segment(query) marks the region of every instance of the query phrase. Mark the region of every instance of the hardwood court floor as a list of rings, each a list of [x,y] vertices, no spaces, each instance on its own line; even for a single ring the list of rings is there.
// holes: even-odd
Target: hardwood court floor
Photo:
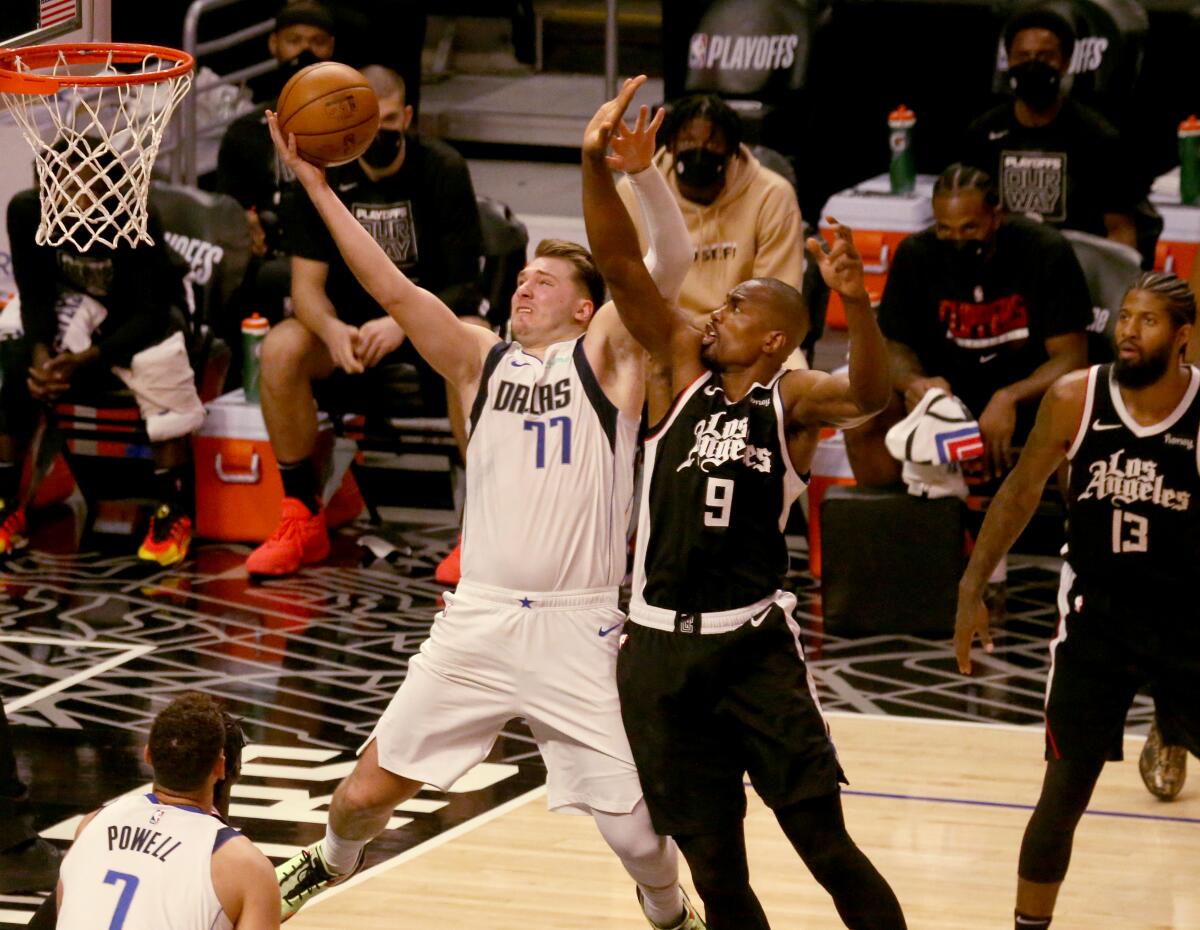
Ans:
[[[1011,926],[1017,849],[1043,774],[1041,730],[838,714],[831,723],[851,785],[844,799],[850,831],[896,890],[912,930],[1008,930]],[[429,928],[440,930],[584,930],[644,927],[629,881],[586,818],[549,814],[540,788],[498,810],[485,821],[392,860],[320,898],[289,923],[289,930],[381,930]],[[1129,738],[1125,762],[1108,765],[1076,836],[1074,861],[1060,898],[1054,930],[1167,930],[1200,928],[1200,772],[1173,805],[1157,802],[1144,791],[1135,766],[1142,740]],[[752,796],[747,824],[753,882],[775,929],[825,930],[842,927],[827,896],[809,877],[762,803]]]

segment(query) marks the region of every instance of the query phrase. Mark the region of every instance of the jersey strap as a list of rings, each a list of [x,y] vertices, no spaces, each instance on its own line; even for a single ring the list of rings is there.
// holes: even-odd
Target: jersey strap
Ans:
[[[470,414],[470,427],[473,432],[483,411],[487,401],[489,380],[500,362],[512,344],[501,341],[491,347],[485,359],[476,396]]]

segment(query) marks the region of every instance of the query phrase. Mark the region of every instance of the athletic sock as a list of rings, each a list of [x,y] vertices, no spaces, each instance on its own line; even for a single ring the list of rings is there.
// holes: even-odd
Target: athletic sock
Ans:
[[[11,506],[15,506],[18,498],[21,474],[21,469],[18,462],[0,462],[0,500]]]
[[[168,505],[175,510],[186,510],[185,495],[185,488],[188,477],[189,465],[179,465],[166,468],[156,467],[154,471],[155,488],[159,502]]]
[[[285,496],[301,501],[310,512],[315,515],[320,511],[321,505],[316,471],[311,459],[306,458],[298,462],[290,463],[278,463]]]
[[[679,885],[653,888],[639,883],[638,887],[644,913],[651,922],[662,930],[672,930],[681,924],[686,914]]]
[[[360,853],[366,844],[367,840],[348,840],[337,835],[328,824],[322,848],[322,856],[329,870],[335,874],[344,874],[350,872],[357,862]]]
[[[1053,917],[1035,917],[1022,914],[1018,911],[1015,914],[1015,930],[1047,930],[1050,926]]]

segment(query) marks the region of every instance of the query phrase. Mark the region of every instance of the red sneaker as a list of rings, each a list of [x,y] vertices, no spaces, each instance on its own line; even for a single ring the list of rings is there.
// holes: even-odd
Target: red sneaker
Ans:
[[[28,545],[28,541],[25,535],[26,525],[24,507],[10,506],[8,502],[0,499],[0,558],[5,558]]]
[[[250,575],[280,576],[295,573],[302,565],[318,562],[327,558],[330,548],[324,509],[314,514],[298,499],[283,498],[280,523],[272,535],[248,556],[246,567]]]
[[[143,560],[155,562],[165,567],[171,566],[183,561],[188,552],[193,535],[191,519],[187,514],[166,504],[162,504],[151,518],[150,525],[146,536],[138,551],[138,557]]]
[[[461,558],[462,540],[461,534],[453,550],[440,562],[435,571],[435,580],[439,583],[455,587],[461,579]]]

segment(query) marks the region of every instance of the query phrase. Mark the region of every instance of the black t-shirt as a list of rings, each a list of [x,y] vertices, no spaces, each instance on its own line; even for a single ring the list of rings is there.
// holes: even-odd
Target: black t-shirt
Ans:
[[[927,377],[945,377],[956,394],[979,417],[996,390],[1025,378],[1048,359],[1044,340],[1062,334],[1084,331],[1092,319],[1089,291],[1081,269],[1068,242],[1056,230],[1021,217],[1010,217],[999,227],[994,254],[976,277],[963,274],[932,229],[905,239],[898,248],[879,308],[879,322],[885,337],[913,349]]]
[[[459,154],[443,143],[410,134],[406,138],[406,154],[400,170],[392,176],[371,182],[357,162],[330,169],[327,175],[330,186],[401,271],[415,283],[435,293],[459,314],[479,312],[478,282],[482,244],[478,207],[466,163]],[[341,321],[357,326],[384,314],[377,303],[361,286],[343,260],[327,228],[304,191],[294,187],[285,191],[282,214],[284,226],[283,251],[290,255],[323,262],[330,266],[325,289]]]
[[[105,364],[127,366],[132,355],[161,341],[171,331],[171,308],[186,308],[183,279],[188,266],[168,247],[157,212],[150,207],[147,229],[155,244],[122,245],[114,249],[98,244],[83,252],[65,244],[57,247],[35,245],[35,236],[41,214],[38,190],[29,188],[12,197],[7,210],[7,226],[12,256],[12,271],[21,301],[22,323],[27,340],[52,347],[57,333],[56,304],[59,293],[70,290],[86,294],[104,306],[108,315],[92,339]]]
[[[295,179],[277,156],[265,117],[265,110],[274,103],[257,108],[233,121],[222,138],[218,156],[216,187],[218,192],[230,194],[247,210],[253,208],[258,214],[267,235],[267,244],[272,250],[277,248],[280,234],[278,223],[283,189]]]
[[[1048,126],[1024,127],[1016,120],[1013,103],[1006,103],[982,115],[968,127],[963,161],[985,170],[996,179],[1004,208],[1014,215],[1038,214],[1045,223],[1107,237],[1103,216],[1107,213],[1132,214],[1140,197],[1131,162],[1116,129],[1098,113],[1068,98],[1058,116]]]

